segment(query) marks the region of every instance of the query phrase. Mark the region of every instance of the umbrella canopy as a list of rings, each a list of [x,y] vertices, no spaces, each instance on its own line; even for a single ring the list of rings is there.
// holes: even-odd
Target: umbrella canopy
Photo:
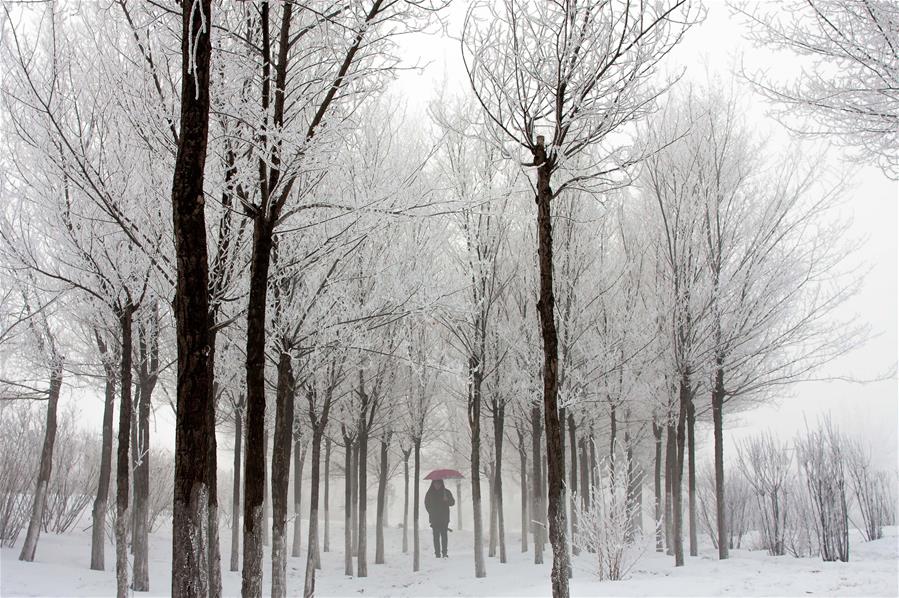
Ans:
[[[424,479],[427,480],[434,480],[457,479],[465,477],[459,471],[452,469],[438,469],[430,472]]]

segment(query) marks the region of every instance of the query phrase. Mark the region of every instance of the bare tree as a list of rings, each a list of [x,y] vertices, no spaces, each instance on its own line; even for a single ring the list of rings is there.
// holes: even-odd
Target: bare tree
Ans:
[[[599,149],[612,132],[641,115],[660,91],[648,89],[646,83],[659,60],[675,45],[692,19],[684,2],[674,1],[664,6],[621,2],[528,3],[510,0],[500,5],[477,3],[468,10],[462,36],[463,57],[472,88],[488,120],[492,123],[498,143],[511,142],[529,154],[528,164],[536,170],[536,188],[539,274],[539,313],[544,356],[544,411],[548,465],[550,539],[554,555],[552,578],[553,596],[568,596],[569,564],[563,496],[564,462],[558,407],[558,338],[555,321],[551,201],[568,188],[601,188],[632,159],[622,153],[623,148]]]

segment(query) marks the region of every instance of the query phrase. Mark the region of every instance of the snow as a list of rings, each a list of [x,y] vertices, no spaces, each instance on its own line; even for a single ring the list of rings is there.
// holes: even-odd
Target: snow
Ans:
[[[865,544],[854,534],[849,563],[826,563],[817,558],[770,557],[762,551],[733,550],[731,560],[720,562],[711,546],[703,545],[700,557],[687,557],[686,567],[675,569],[672,558],[654,552],[651,546],[623,582],[599,581],[592,573],[591,555],[585,553],[574,559],[574,577],[570,583],[573,596],[899,596],[899,547],[896,527],[888,528],[884,539]],[[401,555],[401,530],[394,527],[386,531],[387,565],[373,565],[373,551],[369,558],[369,578],[360,579],[343,575],[342,522],[331,521],[333,551],[322,554],[322,570],[317,573],[316,592],[317,596],[546,596],[550,594],[551,553],[547,550],[544,565],[533,565],[533,553],[520,553],[520,536],[515,532],[508,534],[508,564],[500,564],[497,558],[487,558],[487,578],[475,579],[470,531],[450,533],[449,559],[435,559],[432,553],[430,528],[421,527],[421,571],[415,575],[411,570],[411,554]],[[110,596],[115,594],[114,561],[107,557],[107,572],[89,571],[90,529],[66,535],[42,534],[34,563],[18,562],[18,547],[0,549],[0,596]],[[170,594],[171,529],[168,525],[150,538],[150,597]],[[288,595],[296,595],[302,592],[306,552],[300,558],[288,558]],[[240,573],[227,571],[227,559],[223,559],[222,583],[224,596],[240,596]],[[265,593],[270,591],[271,561],[267,557],[263,565]],[[228,555],[230,531],[222,529],[222,555]],[[113,546],[108,546],[106,555],[114,555]]]

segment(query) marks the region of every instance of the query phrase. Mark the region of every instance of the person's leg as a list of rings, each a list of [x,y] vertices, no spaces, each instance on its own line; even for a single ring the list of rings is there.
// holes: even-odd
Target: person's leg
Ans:
[[[441,543],[440,532],[439,528],[434,527],[432,530],[433,540],[435,555],[438,559],[441,555]]]
[[[442,541],[442,556],[447,558],[448,542],[448,528],[444,527],[441,531]]]

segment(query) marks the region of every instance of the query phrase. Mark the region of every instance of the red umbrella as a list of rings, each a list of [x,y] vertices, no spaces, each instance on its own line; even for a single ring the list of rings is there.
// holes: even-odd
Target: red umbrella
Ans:
[[[430,472],[424,479],[427,480],[436,480],[455,479],[464,478],[463,474],[456,470],[452,469],[438,469]]]

